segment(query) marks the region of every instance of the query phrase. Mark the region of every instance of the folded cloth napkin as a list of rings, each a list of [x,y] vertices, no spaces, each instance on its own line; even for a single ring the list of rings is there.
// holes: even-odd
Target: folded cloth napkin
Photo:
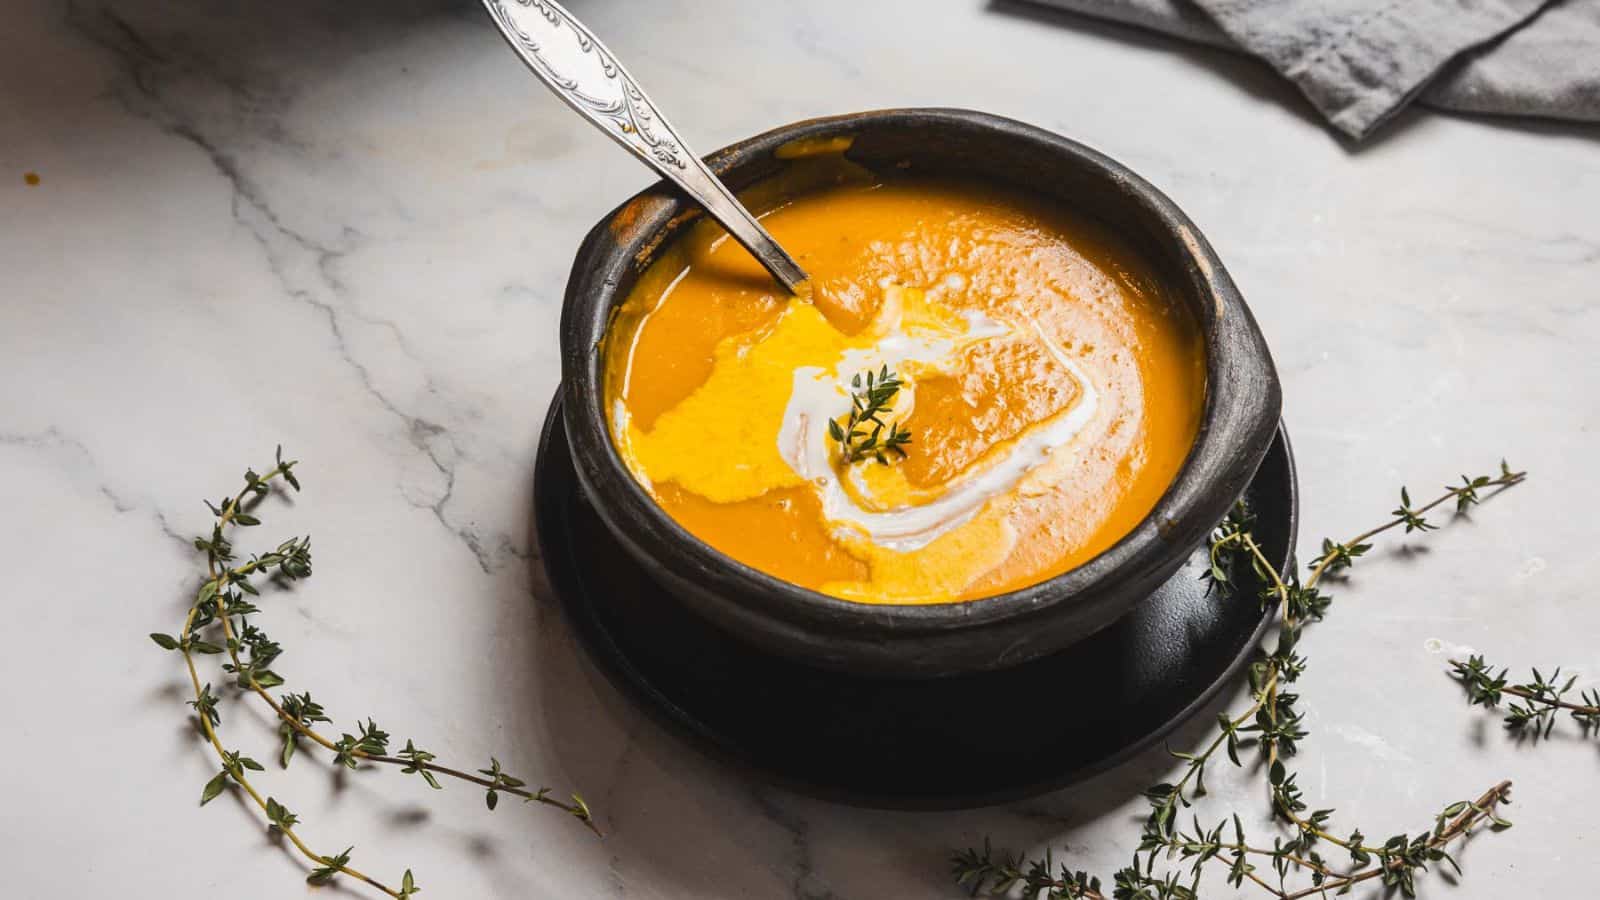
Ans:
[[[1243,50],[1259,57],[1296,84],[1332,126],[1360,140],[1415,98],[1435,107],[1481,113],[1538,116],[1600,123],[1600,0],[1245,0],[1034,0],[1044,4],[1165,32],[1185,39]]]

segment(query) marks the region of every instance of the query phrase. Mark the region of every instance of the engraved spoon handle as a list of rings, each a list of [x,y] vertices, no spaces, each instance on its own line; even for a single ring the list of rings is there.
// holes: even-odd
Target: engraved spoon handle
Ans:
[[[690,195],[792,293],[808,278],[793,258],[779,246],[757,219],[681,140],[665,118],[609,50],[565,8],[550,0],[483,0],[496,25],[525,64],[570,107]]]

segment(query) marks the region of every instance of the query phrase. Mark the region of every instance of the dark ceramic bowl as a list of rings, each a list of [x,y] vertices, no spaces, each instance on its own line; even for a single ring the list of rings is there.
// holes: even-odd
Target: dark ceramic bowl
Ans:
[[[1207,395],[1198,436],[1176,478],[1150,514],[1116,545],[1071,571],[1024,589],[969,602],[912,606],[864,605],[837,599],[771,577],[716,551],[674,522],[633,479],[610,439],[603,407],[603,335],[613,312],[659,249],[696,217],[695,205],[663,183],[635,196],[591,230],[578,251],[565,295],[561,331],[566,427],[583,492],[624,547],[691,610],[749,642],[813,665],[867,673],[926,677],[1008,667],[1064,648],[1120,618],[1177,570],[1242,493],[1272,441],[1281,403],[1280,387],[1267,347],[1248,309],[1211,247],[1172,201],[1124,166],[1076,142],[1025,124],[977,112],[940,109],[905,109],[862,113],[790,124],[726,148],[710,157],[711,168],[737,191],[774,175],[788,165],[774,150],[794,140],[851,136],[847,159],[871,169],[959,174],[1019,187],[1060,203],[1109,227],[1143,258],[1169,294],[1187,304],[1201,326],[1207,350]]]

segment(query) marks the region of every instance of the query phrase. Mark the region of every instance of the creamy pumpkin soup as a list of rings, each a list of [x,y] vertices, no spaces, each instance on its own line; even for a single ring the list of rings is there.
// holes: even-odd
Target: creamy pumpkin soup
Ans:
[[[1072,568],[1115,543],[1149,512],[1178,470],[1196,434],[1204,396],[1204,353],[1191,317],[1107,234],[1049,204],[973,182],[846,177],[775,203],[762,222],[811,275],[809,297],[793,299],[776,286],[749,254],[711,223],[697,225],[658,258],[626,299],[607,334],[605,391],[612,438],[631,471],[666,512],[692,534],[737,560],[793,583],[857,602],[911,604],[973,599],[1027,586]]]

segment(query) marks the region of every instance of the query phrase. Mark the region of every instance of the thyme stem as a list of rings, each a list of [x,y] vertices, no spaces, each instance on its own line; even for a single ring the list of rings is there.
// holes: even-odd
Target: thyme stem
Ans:
[[[1250,668],[1251,702],[1239,715],[1218,715],[1218,732],[1198,753],[1168,752],[1187,763],[1176,783],[1155,785],[1145,792],[1151,808],[1133,864],[1115,873],[1115,897],[1145,900],[1196,900],[1202,868],[1212,859],[1228,868],[1228,883],[1236,889],[1248,881],[1280,900],[1292,900],[1343,891],[1374,878],[1413,897],[1415,873],[1437,859],[1455,863],[1445,848],[1486,819],[1498,828],[1510,826],[1494,812],[1508,797],[1510,782],[1502,782],[1472,802],[1453,802],[1438,815],[1433,830],[1416,836],[1396,835],[1380,845],[1369,844],[1358,829],[1343,838],[1327,828],[1332,809],[1307,812],[1294,777],[1283,764],[1306,734],[1294,706],[1299,697],[1284,690],[1303,673],[1306,660],[1295,651],[1303,628],[1324,616],[1332,600],[1318,589],[1326,575],[1345,569],[1371,548],[1370,539],[1402,525],[1407,532],[1432,530],[1425,514],[1454,499],[1458,513],[1481,501],[1480,490],[1516,485],[1527,477],[1502,463],[1499,476],[1466,477],[1423,506],[1414,507],[1403,488],[1400,506],[1385,520],[1341,544],[1324,539],[1320,555],[1309,565],[1305,580],[1280,574],[1251,531],[1252,518],[1241,504],[1215,532],[1209,546],[1210,580],[1230,591],[1235,559],[1248,565],[1259,581],[1262,602],[1277,606],[1277,649],[1264,653]],[[1235,841],[1222,840],[1225,822],[1207,831],[1196,818],[1192,834],[1177,823],[1177,811],[1205,793],[1202,773],[1221,748],[1237,766],[1242,735],[1254,736],[1267,769],[1272,811],[1295,829],[1291,839],[1276,838],[1271,849],[1247,844],[1238,815],[1232,817]],[[982,851],[968,849],[952,856],[956,880],[976,892],[1003,893],[1021,884],[1025,896],[1105,900],[1098,878],[1063,867],[1055,873],[1048,852],[1041,861],[995,854],[986,840]],[[1588,727],[1600,727],[1600,692],[1582,706],[1559,699],[1575,682],[1560,686],[1536,673],[1534,683],[1508,687],[1476,658],[1470,665],[1456,664],[1475,701],[1490,705],[1504,693],[1569,711]],[[1321,841],[1348,852],[1356,868],[1338,873],[1314,849]],[[1190,860],[1189,879],[1175,871],[1155,872],[1158,854]],[[1249,860],[1268,858],[1280,881],[1276,887],[1260,876]],[[1311,873],[1311,886],[1293,889],[1283,881],[1295,869]],[[1514,707],[1510,719],[1538,719],[1535,713]]]
[[[603,836],[586,805],[570,804],[549,796],[546,788],[532,793],[524,788],[505,785],[453,768],[431,762],[422,762],[373,753],[357,747],[346,751],[352,756],[363,761],[416,768],[462,780],[486,788],[490,788],[558,809],[576,817],[598,836]],[[270,707],[280,720],[300,734],[328,750],[337,753],[342,750],[336,743],[287,712],[283,707],[259,682],[251,671],[243,665],[238,654],[238,645],[226,616],[220,616],[229,654],[236,669],[245,673],[248,688]]]
[[[1503,693],[1508,694],[1557,708],[1576,712],[1587,716],[1600,715],[1600,705],[1576,703],[1559,699],[1552,699],[1520,686],[1508,686],[1501,688]],[[1450,659],[1452,666],[1463,668],[1467,665],[1457,660]]]
[[[597,836],[600,832],[588,807],[576,793],[569,803],[550,796],[548,788],[528,789],[525,783],[503,771],[497,759],[477,775],[434,762],[434,756],[409,742],[396,755],[388,752],[389,736],[369,719],[360,729],[360,738],[346,734],[337,742],[316,731],[309,723],[330,720],[308,694],[273,697],[267,689],[283,683],[283,678],[267,668],[283,649],[246,618],[259,609],[245,596],[259,594],[250,577],[273,571],[289,580],[310,576],[310,538],[285,540],[276,550],[233,565],[233,549],[225,534],[233,527],[261,524],[245,505],[252,498],[264,498],[272,489],[269,483],[280,478],[298,491],[300,485],[292,470],[297,462],[283,460],[280,447],[274,467],[262,475],[247,470],[244,489],[210,507],[215,519],[209,538],[195,538],[194,545],[206,554],[206,575],[177,635],[154,634],[150,636],[162,649],[181,651],[194,693],[192,702],[202,731],[222,765],[222,771],[208,782],[201,796],[202,806],[221,793],[230,780],[240,786],[268,821],[270,828],[283,834],[305,858],[317,865],[306,880],[317,885],[346,874],[397,900],[407,900],[419,890],[409,869],[396,889],[350,866],[350,848],[332,857],[312,851],[296,830],[299,818],[271,797],[264,797],[244,772],[265,770],[261,763],[225,748],[219,734],[218,698],[200,678],[194,654],[228,654],[223,669],[236,675],[236,684],[259,697],[278,716],[283,742],[282,763],[287,765],[300,736],[334,752],[335,762],[352,768],[363,762],[401,766],[403,772],[419,774],[433,788],[441,787],[434,775],[446,775],[485,788],[488,808],[494,809],[500,793],[559,809],[578,819]],[[221,646],[204,640],[201,633],[214,624],[224,640]]]
[[[1498,804],[1507,800],[1512,784],[1508,779],[1501,782],[1488,790],[1428,842],[1430,848],[1441,849],[1457,838],[1465,835],[1478,823],[1487,818],[1492,820]],[[1358,883],[1382,876],[1386,868],[1392,870],[1404,863],[1396,861],[1385,867],[1376,867],[1355,873],[1312,887],[1281,895],[1281,900],[1298,900],[1330,891],[1339,892]]]
[[[404,899],[402,895],[376,879],[348,865],[316,853],[300,837],[291,826],[277,825],[278,830],[309,860],[320,866],[330,867],[348,876],[368,884],[391,897]],[[228,753],[220,741],[210,717],[202,709],[198,717],[202,730],[228,774],[247,794],[264,815],[268,814],[267,802],[244,774],[241,767],[230,766]],[[190,647],[191,631],[200,606],[198,602],[190,606],[180,634],[184,637],[180,646],[197,703],[204,703],[205,694]],[[247,487],[226,504],[218,518],[221,527],[231,523],[246,495],[251,489]],[[264,482],[280,476],[287,470],[280,464],[259,479]],[[216,559],[208,557],[208,571],[214,583],[217,577]],[[240,568],[247,573],[255,571],[257,564],[254,560]]]
[[[1563,682],[1559,666],[1547,677],[1537,668],[1532,669],[1532,681],[1520,684],[1508,684],[1508,670],[1503,668],[1496,674],[1482,655],[1472,654],[1466,663],[1451,659],[1451,673],[1466,688],[1468,704],[1496,708],[1506,694],[1524,701],[1509,703],[1503,721],[1506,729],[1520,736],[1527,735],[1537,739],[1547,738],[1553,731],[1559,712],[1566,711],[1585,733],[1600,733],[1600,688],[1582,691],[1580,703],[1563,699],[1576,686],[1577,676],[1570,676]]]

